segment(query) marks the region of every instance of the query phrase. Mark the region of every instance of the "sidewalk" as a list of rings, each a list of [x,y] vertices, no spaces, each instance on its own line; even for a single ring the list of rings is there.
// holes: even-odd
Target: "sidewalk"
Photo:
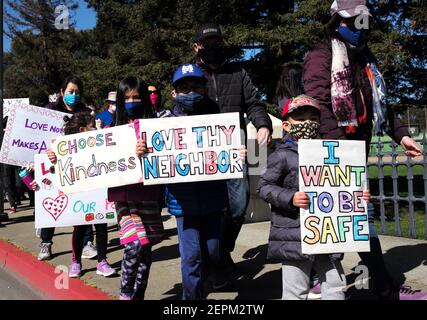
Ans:
[[[269,227],[269,222],[260,222],[244,225],[233,255],[238,267],[239,277],[235,287],[225,292],[210,292],[207,299],[281,299],[281,275],[280,264],[265,264],[265,260]],[[165,212],[163,216],[167,237],[161,244],[154,247],[153,254],[153,261],[148,288],[146,294],[146,299],[180,299],[181,291],[181,285],[180,264],[175,219]],[[427,290],[427,241],[381,236],[381,242],[387,266],[395,280],[410,286],[415,289]],[[33,208],[24,207],[29,203],[25,201],[16,214],[9,215],[10,221],[4,222],[6,228],[0,229],[0,239],[6,240],[36,257],[39,249],[40,239],[36,237],[33,218]],[[119,275],[112,278],[105,278],[96,274],[96,260],[83,260],[83,274],[81,279],[89,285],[96,288],[114,298],[118,298],[118,292],[120,285],[120,279]],[[71,236],[72,228],[57,228],[54,239],[53,252],[53,259],[46,262],[54,266],[61,265],[68,266],[71,260]],[[117,226],[109,226],[108,260],[116,270],[120,270],[122,250],[119,244]],[[351,286],[356,276],[352,270],[360,261],[358,254],[346,254],[343,264],[347,277],[347,281]],[[368,299],[373,298],[368,292],[349,288],[353,299]],[[8,202],[4,205],[8,209]]]

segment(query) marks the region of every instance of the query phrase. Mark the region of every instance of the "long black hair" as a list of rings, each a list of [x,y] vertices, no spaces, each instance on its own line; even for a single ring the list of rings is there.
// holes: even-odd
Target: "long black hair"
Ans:
[[[285,64],[283,68],[276,87],[276,99],[285,98],[291,98],[303,94],[304,89],[303,86],[303,67],[302,63],[294,62],[290,62]]]
[[[148,87],[145,81],[138,77],[133,76],[129,76],[120,81],[117,92],[116,105],[115,121],[112,121],[116,126],[126,124],[130,119],[125,109],[125,95],[127,91],[137,90],[140,99],[143,107],[140,118],[153,118],[154,114],[148,92]]]

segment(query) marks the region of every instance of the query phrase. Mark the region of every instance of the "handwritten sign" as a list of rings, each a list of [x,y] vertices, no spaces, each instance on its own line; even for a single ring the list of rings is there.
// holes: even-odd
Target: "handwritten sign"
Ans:
[[[37,154],[45,153],[49,146],[51,138],[63,134],[63,117],[68,114],[35,106],[18,103],[14,105],[10,110],[6,129],[3,142],[0,153],[0,162],[18,166],[25,166],[33,162],[34,155]]]
[[[302,250],[303,254],[314,254],[352,252],[363,252],[370,251],[367,205],[363,198],[363,192],[366,188],[366,173],[365,142],[359,141],[300,140],[298,144],[299,160],[299,182],[300,190],[307,193],[310,200],[309,209],[300,211]]]
[[[147,142],[148,154],[142,158],[143,178],[145,185],[228,179],[243,177],[243,166],[237,149],[241,144],[239,113],[228,113],[211,115],[163,118],[159,119],[148,119],[140,120],[141,136]]]
[[[3,117],[4,119],[7,115],[8,116],[10,109],[16,104],[23,104],[28,105],[30,104],[29,99],[30,98],[17,98],[15,99],[3,99]]]
[[[56,153],[58,161],[55,166],[55,178],[57,183],[58,189],[67,194],[136,183],[140,182],[141,176],[141,164],[135,153],[137,141],[134,126],[126,125],[116,127],[70,135],[58,137],[52,144],[52,150]]]
[[[70,195],[64,194],[58,190],[55,184],[54,176],[49,169],[52,166],[46,154],[36,155],[34,164],[35,172],[35,180],[40,188],[35,193],[35,228],[56,227],[105,223],[117,223],[114,202],[108,202],[107,189],[102,189],[81,193],[77,193]]]

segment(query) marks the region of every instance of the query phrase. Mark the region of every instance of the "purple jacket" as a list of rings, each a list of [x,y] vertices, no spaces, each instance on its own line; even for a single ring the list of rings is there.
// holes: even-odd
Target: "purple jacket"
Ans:
[[[338,127],[338,122],[332,110],[331,95],[331,80],[332,50],[330,40],[321,43],[308,53],[305,58],[303,75],[304,81],[304,92],[318,101],[321,113],[320,124],[321,122],[320,133],[322,139],[332,139],[341,140],[345,139],[354,140],[362,140],[366,141],[367,156],[369,151],[369,143],[371,143],[373,123],[372,89],[364,67],[367,61],[363,57],[357,61],[349,61],[352,65],[354,78],[352,83],[356,83],[355,87],[361,89],[367,110],[367,121],[363,124],[359,124],[355,134],[347,135],[343,127]],[[389,106],[388,111],[388,115],[391,131],[388,133],[395,142],[399,143],[404,136],[410,136],[408,130],[402,124]],[[360,95],[356,93],[355,98],[356,110],[364,110],[361,106],[362,102]]]

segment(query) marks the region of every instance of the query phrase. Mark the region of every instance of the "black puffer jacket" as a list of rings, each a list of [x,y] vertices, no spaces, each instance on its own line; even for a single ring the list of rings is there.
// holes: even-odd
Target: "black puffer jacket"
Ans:
[[[310,256],[302,254],[301,241],[300,218],[299,208],[293,207],[292,202],[293,196],[299,189],[298,164],[298,145],[287,134],[283,140],[276,145],[276,150],[268,157],[267,168],[265,172],[261,177],[259,182],[257,191],[260,197],[265,201],[271,204],[271,210],[272,214],[267,257],[270,262],[282,262],[285,260],[301,261],[310,259]],[[343,254],[329,254],[331,260],[341,259]]]
[[[253,123],[257,130],[262,127],[268,128],[272,134],[272,123],[269,117],[264,104],[259,99],[256,89],[251,80],[247,72],[236,63],[226,63],[213,72],[210,68],[199,62],[198,64],[203,70],[208,81],[207,85],[209,98],[217,103],[219,106],[221,113],[234,112],[239,112],[241,127],[246,133],[246,128],[244,118],[244,113],[246,113],[249,120]]]

